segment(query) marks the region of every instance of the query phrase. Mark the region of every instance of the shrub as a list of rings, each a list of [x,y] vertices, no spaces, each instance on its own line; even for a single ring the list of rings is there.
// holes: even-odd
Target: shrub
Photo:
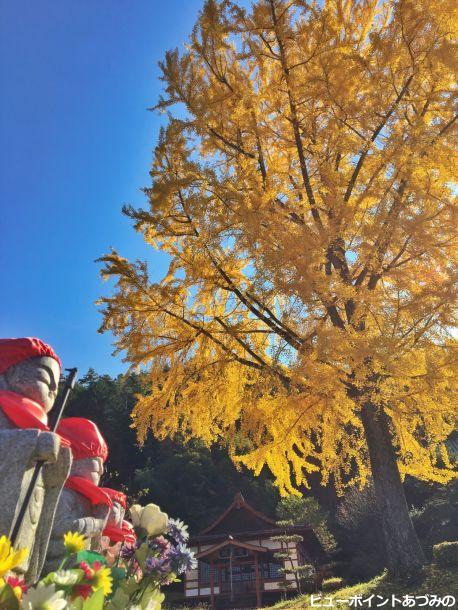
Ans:
[[[446,541],[433,546],[433,560],[436,565],[446,568],[451,567],[458,566],[458,541],[450,542]]]
[[[343,587],[344,586],[344,582],[342,578],[336,577],[335,577],[323,580],[322,585],[322,591],[327,592],[334,591]]]

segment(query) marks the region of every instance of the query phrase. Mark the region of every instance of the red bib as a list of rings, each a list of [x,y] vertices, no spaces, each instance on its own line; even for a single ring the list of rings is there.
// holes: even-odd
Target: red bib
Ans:
[[[47,414],[40,404],[17,393],[6,390],[0,390],[0,407],[5,415],[15,427],[22,429],[38,429],[44,431],[49,431]]]
[[[102,535],[110,538],[110,542],[114,543],[119,542],[124,542],[124,533],[122,528],[116,526],[108,525],[104,528]]]
[[[109,496],[99,487],[92,482],[79,476],[70,476],[65,483],[65,487],[73,490],[87,498],[93,505],[102,504],[112,507],[112,502]]]
[[[111,498],[113,502],[120,504],[125,510],[127,506],[127,499],[126,494],[117,490],[115,490],[111,488],[105,487],[100,488]]]

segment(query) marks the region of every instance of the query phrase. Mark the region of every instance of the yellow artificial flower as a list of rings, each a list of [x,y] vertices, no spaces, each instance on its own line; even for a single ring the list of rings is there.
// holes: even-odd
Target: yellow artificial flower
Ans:
[[[112,591],[112,587],[113,579],[111,575],[111,570],[107,567],[101,567],[95,571],[92,580],[92,584],[94,591],[102,588],[105,596],[110,594]]]
[[[64,536],[64,545],[68,553],[71,554],[78,553],[86,548],[86,538],[82,535],[74,532],[68,531]]]
[[[29,550],[25,548],[16,551],[12,548],[11,541],[4,535],[0,537],[0,577],[2,577],[9,571],[20,565],[27,555]]]

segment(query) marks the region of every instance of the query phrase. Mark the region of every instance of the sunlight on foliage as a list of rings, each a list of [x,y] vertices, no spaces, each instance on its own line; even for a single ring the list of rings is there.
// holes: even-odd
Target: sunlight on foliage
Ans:
[[[229,1],[207,0],[184,52],[169,51],[161,65],[165,91],[156,108],[169,114],[155,151],[146,210],[125,209],[148,244],[170,255],[169,271],[158,284],[151,281],[146,263],[128,261],[115,252],[104,256],[103,276],[117,280],[114,296],[102,298],[105,331],[112,331],[131,365],[149,369],[153,390],[148,397],[139,396],[132,418],[142,441],[150,428],[159,439],[179,432],[186,438],[197,436],[206,443],[227,442],[234,460],[258,472],[267,464],[284,494],[308,484],[309,474],[320,470],[325,484],[332,475],[339,492],[348,484],[365,484],[369,475],[366,442],[359,412],[365,404],[389,414],[402,473],[445,483],[453,474],[443,442],[456,426],[453,337],[456,264],[454,202],[456,198],[453,93],[457,4],[450,0],[385,2],[377,0],[311,2],[259,0],[248,13]],[[240,439],[249,439],[249,450],[240,452]]]

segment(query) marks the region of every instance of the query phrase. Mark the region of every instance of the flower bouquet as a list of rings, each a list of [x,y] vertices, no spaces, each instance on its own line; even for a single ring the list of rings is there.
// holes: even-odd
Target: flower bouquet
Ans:
[[[132,522],[135,528],[136,542],[132,537],[128,543],[102,547],[102,554],[87,550],[87,541],[81,534],[69,532],[64,536],[65,557],[57,571],[48,574],[35,584],[29,585],[14,572],[27,555],[27,549],[14,550],[8,538],[3,535],[0,539],[0,610],[7,610],[160,610],[164,596],[160,588],[178,580],[178,576],[195,567],[196,563],[193,555],[186,545],[188,538],[187,527],[179,520],[170,519],[154,503],[143,507],[135,504],[131,509]]]

